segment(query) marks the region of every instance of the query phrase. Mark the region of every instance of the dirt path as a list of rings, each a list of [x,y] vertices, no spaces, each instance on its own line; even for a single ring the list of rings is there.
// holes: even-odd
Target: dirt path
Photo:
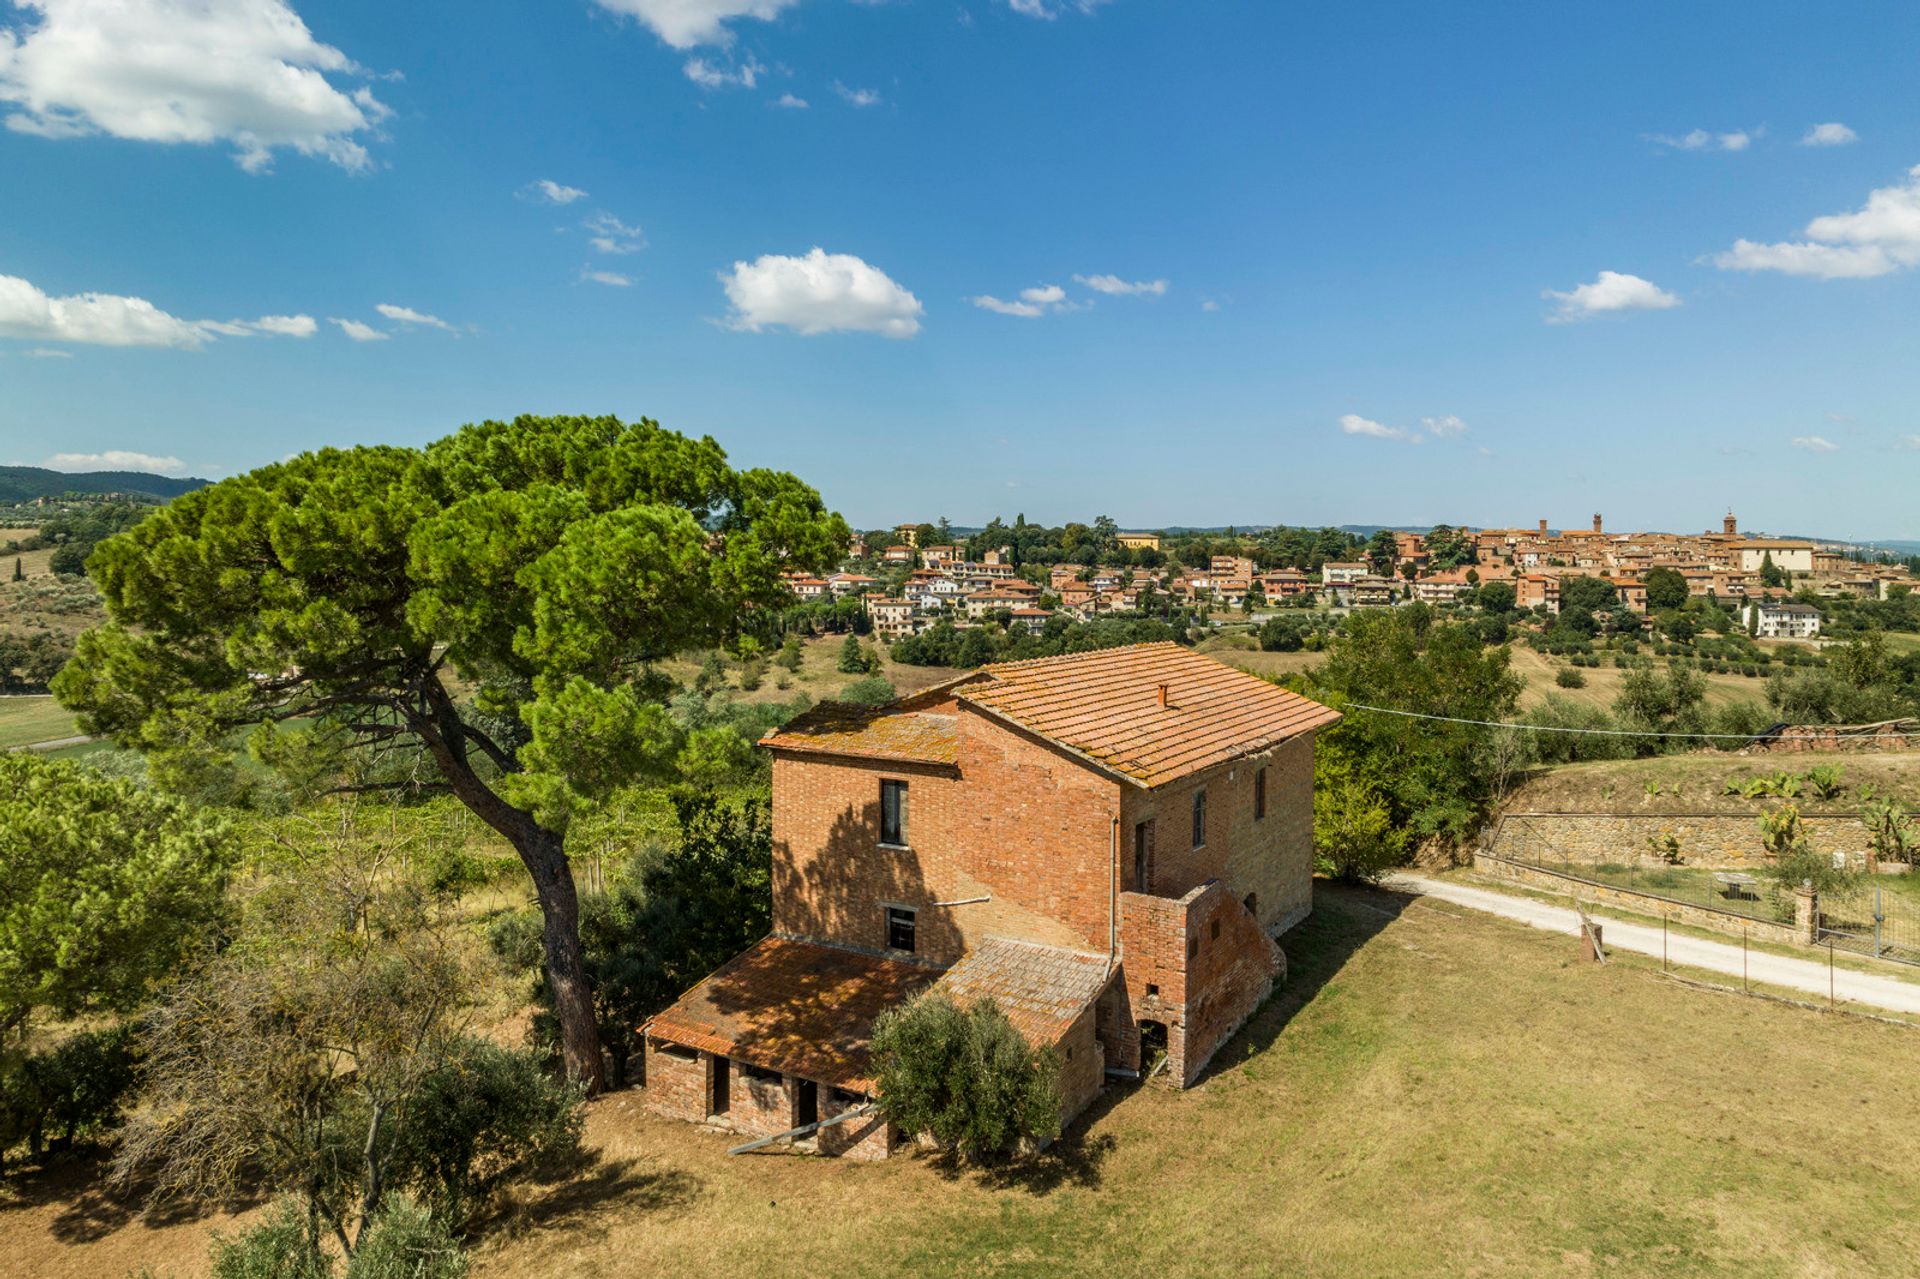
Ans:
[[[1920,1013],[1920,982],[1839,968],[1829,972],[1828,964],[1753,950],[1744,955],[1740,946],[1673,933],[1664,939],[1668,956],[1673,964],[1740,978],[1744,972],[1753,981],[1824,998],[1831,992],[1838,999],[1904,1013]],[[1441,880],[1412,872],[1399,872],[1387,879],[1386,886],[1511,919],[1535,928],[1578,936],[1580,922],[1574,909]],[[1603,921],[1606,946],[1657,957],[1663,955],[1663,930],[1611,916],[1602,909],[1588,909],[1589,916]]]

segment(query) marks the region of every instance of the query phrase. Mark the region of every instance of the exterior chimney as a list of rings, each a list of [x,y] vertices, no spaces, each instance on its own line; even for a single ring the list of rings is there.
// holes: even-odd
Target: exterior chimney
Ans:
[[[1156,685],[1156,696],[1157,704],[1161,707],[1166,707],[1168,704],[1169,684],[1162,682]]]
[[[1538,527],[1539,535],[1543,537],[1548,533],[1548,521],[1543,518],[1538,521]]]
[[[1600,534],[1603,530],[1602,514],[1595,512],[1592,522],[1592,529],[1595,534]]]

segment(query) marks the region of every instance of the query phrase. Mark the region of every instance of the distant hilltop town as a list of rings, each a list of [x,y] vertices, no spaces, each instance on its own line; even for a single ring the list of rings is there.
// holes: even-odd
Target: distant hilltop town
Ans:
[[[918,634],[940,620],[962,628],[989,619],[1009,629],[1040,633],[1055,616],[1076,621],[1140,611],[1145,604],[1242,608],[1310,602],[1337,608],[1387,607],[1413,601],[1447,605],[1493,581],[1511,584],[1517,608],[1559,612],[1562,581],[1577,576],[1610,582],[1622,607],[1646,614],[1648,576],[1663,570],[1684,582],[1687,594],[1765,613],[1766,630],[1787,633],[1800,625],[1794,593],[1880,598],[1914,583],[1910,563],[1871,562],[1847,544],[1743,534],[1729,511],[1717,531],[1610,533],[1597,513],[1588,528],[1552,530],[1546,518],[1529,528],[1471,529],[1441,525],[1426,533],[1381,530],[1367,540],[1335,530],[1284,530],[1290,539],[1277,543],[1270,529],[1251,535],[1122,531],[1109,520],[1045,531],[1022,520],[1011,529],[997,522],[970,538],[959,538],[943,525],[904,524],[883,533],[856,537],[840,571],[825,577],[793,576],[788,583],[799,600],[858,600],[875,633],[889,640]]]

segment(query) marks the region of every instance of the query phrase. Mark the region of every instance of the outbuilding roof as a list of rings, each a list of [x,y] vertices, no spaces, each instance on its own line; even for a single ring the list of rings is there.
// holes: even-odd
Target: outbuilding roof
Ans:
[[[1091,1003],[1099,997],[1112,975],[1107,956],[1004,938],[986,938],[943,975],[933,989],[946,993],[964,1007],[982,998],[991,998],[1028,1041],[1038,1046],[1057,1044]]]
[[[770,936],[722,966],[644,1026],[646,1035],[860,1093],[871,1093],[869,1046],[873,1022],[882,1013],[904,1002],[938,975],[925,967],[826,945]]]

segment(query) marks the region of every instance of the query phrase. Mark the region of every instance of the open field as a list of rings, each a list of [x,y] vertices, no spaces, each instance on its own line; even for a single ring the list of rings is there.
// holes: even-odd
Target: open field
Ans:
[[[1622,956],[1602,969],[1577,965],[1571,941],[1452,908],[1321,884],[1317,915],[1288,938],[1293,977],[1195,1091],[1113,1091],[1059,1148],[1025,1171],[999,1176],[949,1170],[918,1156],[870,1167],[773,1154],[728,1160],[725,1137],[645,1117],[632,1091],[595,1103],[588,1126],[593,1168],[514,1204],[479,1244],[476,1276],[932,1274],[1075,1275],[1709,1275],[1911,1274],[1920,1226],[1905,1209],[1920,1193],[1920,1136],[1908,1119],[1920,1101],[1916,1031],[1677,986],[1658,977],[1657,964]],[[201,1274],[200,1235],[232,1219],[172,1215],[148,1224],[108,1196],[69,1201],[81,1189],[72,1173],[12,1178],[0,1194],[0,1245],[21,1273],[103,1279],[149,1261],[165,1274]]]
[[[62,708],[51,696],[0,696],[0,750],[73,736],[78,732],[73,716]]]
[[[728,684],[739,700],[755,703],[792,701],[801,691],[818,701],[837,697],[840,691],[863,676],[840,672],[837,667],[845,636],[829,634],[804,641],[801,670],[791,673],[769,660],[761,688],[748,693],[738,689],[739,663],[728,658]],[[869,637],[863,637],[861,643],[881,657],[880,676],[891,682],[903,696],[965,673],[946,667],[924,667],[895,663],[888,656],[887,646]],[[660,664],[665,672],[682,683],[691,683],[700,670],[700,656],[690,655]]]
[[[1804,813],[1851,812],[1861,807],[1861,789],[1871,786],[1875,793],[1900,799],[1910,808],[1920,808],[1920,750],[1896,752],[1735,754],[1709,751],[1641,759],[1573,764],[1546,770],[1522,782],[1504,805],[1510,811],[1619,813],[1668,812],[1757,814],[1763,802],[1723,793],[1726,783],[1783,772],[1800,773],[1823,763],[1840,769],[1843,790],[1832,800],[1821,800],[1806,792],[1793,801]]]

